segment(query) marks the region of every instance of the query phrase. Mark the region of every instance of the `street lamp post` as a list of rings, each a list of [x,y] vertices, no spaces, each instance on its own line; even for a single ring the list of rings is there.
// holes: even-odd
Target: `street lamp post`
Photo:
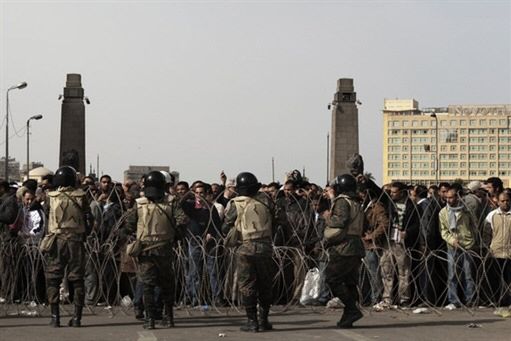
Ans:
[[[36,115],[35,115],[29,118],[26,123],[27,137],[27,149],[26,158],[27,165],[26,163],[27,181],[29,178],[29,173],[30,169],[29,162],[29,144],[30,128],[30,124],[29,124],[31,120],[39,120],[43,118],[44,117],[40,114]]]
[[[435,119],[435,162],[435,177],[436,185],[438,185],[440,176],[439,177],[440,167],[439,152],[438,131],[438,119],[437,115],[434,112],[429,116]]]
[[[27,82],[22,82],[17,85],[9,87],[6,94],[6,117],[5,121],[6,127],[6,140],[5,144],[6,148],[5,157],[5,181],[9,181],[8,167],[9,163],[9,93],[11,90],[18,89],[23,89],[27,86]]]

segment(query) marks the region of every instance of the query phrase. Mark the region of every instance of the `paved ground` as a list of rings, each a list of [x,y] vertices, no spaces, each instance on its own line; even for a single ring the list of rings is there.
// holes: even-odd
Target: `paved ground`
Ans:
[[[195,310],[176,310],[176,328],[145,331],[131,314],[118,309],[111,312],[96,308],[96,315],[88,313],[83,318],[84,327],[79,329],[66,327],[54,329],[47,326],[49,320],[47,316],[39,317],[30,317],[8,316],[0,317],[0,340],[52,341],[61,340],[123,340],[146,341],[181,340],[218,340],[222,339],[239,340],[353,340],[357,341],[378,340],[404,340],[408,341],[431,340],[460,340],[507,341],[511,340],[511,320],[494,315],[492,309],[484,309],[448,311],[441,310],[425,314],[414,314],[410,311],[390,311],[380,312],[364,311],[365,318],[356,324],[356,328],[345,330],[334,328],[341,312],[320,308],[295,308],[285,311],[280,307],[275,307],[271,317],[275,330],[271,332],[248,334],[239,331],[239,326],[244,320],[243,314],[234,310],[229,310],[204,312]],[[67,323],[67,316],[61,320]],[[470,328],[471,323],[476,328]]]

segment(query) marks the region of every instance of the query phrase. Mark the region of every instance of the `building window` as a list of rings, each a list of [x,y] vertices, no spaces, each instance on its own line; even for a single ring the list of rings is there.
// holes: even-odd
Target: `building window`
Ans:
[[[476,126],[477,124],[476,120],[470,120],[469,123],[470,126]]]
[[[458,134],[456,129],[442,129],[440,132],[440,142],[445,143],[457,143],[458,141]]]
[[[460,120],[460,126],[466,126],[466,120]]]

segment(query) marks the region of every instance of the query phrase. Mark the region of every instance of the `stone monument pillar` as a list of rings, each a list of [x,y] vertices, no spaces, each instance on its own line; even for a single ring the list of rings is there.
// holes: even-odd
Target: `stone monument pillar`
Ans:
[[[359,153],[358,126],[358,110],[357,106],[356,93],[354,92],[353,79],[344,78],[337,81],[337,91],[332,102],[332,121],[331,130],[330,153],[330,160],[329,178],[331,179],[338,175],[350,172],[346,165],[346,161],[355,153]]]
[[[61,129],[59,163],[60,166],[71,166],[83,175],[85,175],[85,107],[83,102],[84,98],[84,90],[82,87],[80,74],[67,74],[67,79],[63,97],[61,113]]]

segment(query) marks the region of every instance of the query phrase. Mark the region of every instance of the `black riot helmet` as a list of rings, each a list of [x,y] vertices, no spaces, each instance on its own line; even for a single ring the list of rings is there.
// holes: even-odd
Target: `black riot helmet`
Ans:
[[[239,173],[236,179],[236,190],[240,196],[252,196],[256,194],[261,186],[257,179],[255,175],[249,172],[243,172]]]
[[[53,187],[57,188],[60,187],[76,187],[77,183],[77,176],[76,171],[73,167],[69,166],[65,166],[58,168],[53,178]]]
[[[357,183],[356,178],[349,174],[342,174],[344,175],[336,176],[332,181],[331,180],[329,185],[333,188],[337,195],[338,194],[352,193],[356,192],[357,187]]]
[[[148,199],[153,200],[158,200],[163,198],[165,193],[166,180],[164,175],[159,171],[152,171],[145,176],[144,185],[144,194]]]

